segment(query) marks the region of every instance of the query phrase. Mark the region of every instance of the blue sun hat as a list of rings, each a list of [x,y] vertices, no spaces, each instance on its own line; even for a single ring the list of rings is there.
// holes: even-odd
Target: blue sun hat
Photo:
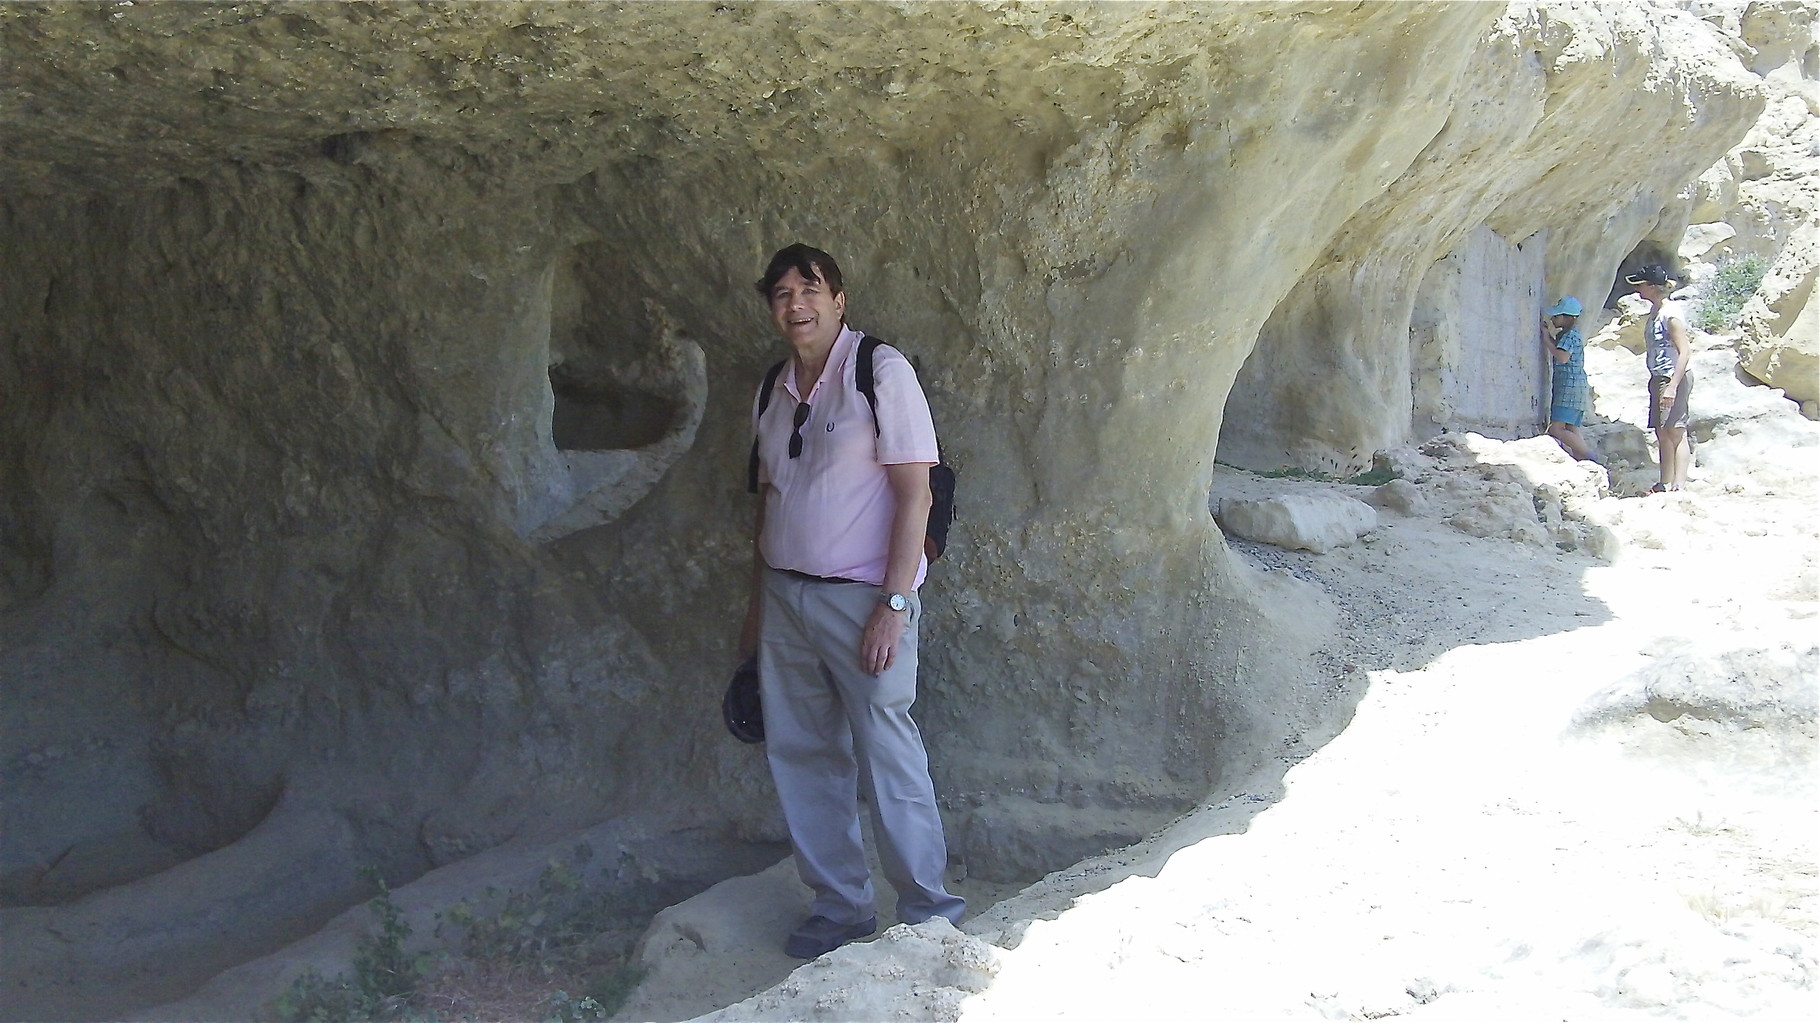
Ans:
[[[1564,315],[1579,317],[1582,313],[1582,305],[1576,297],[1567,296],[1560,299],[1545,311],[1545,315],[1549,316]]]

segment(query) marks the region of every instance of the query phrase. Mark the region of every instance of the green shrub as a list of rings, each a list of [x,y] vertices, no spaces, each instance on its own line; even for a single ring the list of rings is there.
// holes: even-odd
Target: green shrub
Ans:
[[[1734,328],[1743,307],[1759,286],[1768,269],[1768,260],[1755,254],[1722,258],[1713,279],[1707,284],[1694,316],[1694,325],[1710,334]]]
[[[593,857],[586,844],[576,847],[573,864],[551,860],[530,890],[502,892],[490,887],[479,901],[462,900],[439,918],[434,937],[446,948],[414,958],[404,951],[412,930],[375,871],[363,871],[380,891],[369,903],[377,927],[359,940],[349,972],[329,979],[312,970],[297,978],[270,1006],[272,1016],[287,1023],[345,1023],[504,1019],[564,1023],[604,1021],[623,1006],[644,975],[628,955],[643,922],[639,914],[624,916],[610,890],[590,886],[576,867]]]
[[[273,1013],[285,1023],[358,1023],[405,1018],[422,972],[421,964],[405,953],[404,944],[412,931],[377,872],[369,868],[365,872],[380,891],[369,903],[379,925],[377,934],[362,936],[353,960],[353,977],[325,978],[314,970],[307,971],[273,1002]]]
[[[636,963],[630,963],[617,970],[598,978],[589,987],[588,996],[599,1005],[604,1019],[615,1014],[623,1007],[644,977],[645,969]]]

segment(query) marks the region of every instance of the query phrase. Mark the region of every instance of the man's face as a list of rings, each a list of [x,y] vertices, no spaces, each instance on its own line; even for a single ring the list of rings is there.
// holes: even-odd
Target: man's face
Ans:
[[[1552,322],[1555,327],[1564,330],[1573,326],[1575,322],[1575,317],[1564,314],[1558,314],[1552,317]]]
[[[769,305],[774,326],[782,337],[794,345],[812,343],[817,345],[830,344],[839,333],[845,310],[845,294],[832,294],[825,280],[807,280],[793,267],[773,286],[769,296]]]

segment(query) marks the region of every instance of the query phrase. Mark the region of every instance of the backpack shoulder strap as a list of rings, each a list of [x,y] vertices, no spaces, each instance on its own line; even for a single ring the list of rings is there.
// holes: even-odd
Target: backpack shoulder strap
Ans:
[[[882,339],[869,335],[864,335],[859,343],[857,354],[856,373],[856,385],[861,394],[866,398],[873,414],[876,435],[880,435],[877,412],[877,401],[874,374],[874,352],[879,345],[885,343]]]
[[[771,400],[778,377],[789,361],[784,359],[771,366],[765,375],[764,382],[758,397],[757,417],[761,419]],[[748,474],[748,493],[758,494],[758,479],[759,463],[758,440],[755,434],[749,459]]]
[[[762,416],[768,407],[774,392],[776,381],[789,361],[787,358],[776,363],[768,369],[764,378],[764,382],[758,397],[757,415]]]

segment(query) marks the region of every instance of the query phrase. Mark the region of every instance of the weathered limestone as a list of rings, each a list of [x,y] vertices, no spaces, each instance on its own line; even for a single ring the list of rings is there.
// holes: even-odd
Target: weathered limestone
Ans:
[[[1606,469],[1595,463],[1573,460],[1552,437],[1538,436],[1507,443],[1473,433],[1443,435],[1422,446],[1421,453],[1445,465],[1474,468],[1477,479],[1461,474],[1447,475],[1441,484],[1446,505],[1461,507],[1444,521],[1470,536],[1502,538],[1568,550],[1583,549],[1605,557],[1612,547],[1607,536],[1586,521],[1591,504],[1611,493]]]
[[[1820,20],[1820,3],[1725,0],[1698,5],[1703,16],[1730,32],[1749,69],[1762,78],[1770,98],[1750,132],[1701,176],[1692,220],[1680,247],[1697,295],[1725,257],[1756,256],[1769,262],[1768,273],[1740,316],[1739,366],[1745,373],[1799,401],[1809,418],[1820,418],[1820,318],[1812,297],[1820,274]]]
[[[1428,270],[1423,281],[1424,294],[1411,319],[1413,389],[1412,434],[1421,439],[1452,430],[1470,429],[1505,438],[1523,436],[1547,419],[1550,373],[1537,332],[1526,329],[1553,300],[1541,291],[1545,277],[1546,230],[1531,236],[1525,243],[1513,245],[1487,226],[1482,226]]]
[[[1215,449],[1338,467],[1408,438],[1415,401],[1413,323],[1457,324],[1490,287],[1422,294],[1429,269],[1472,237],[1543,246],[1549,293],[1588,292],[1639,239],[1671,221],[1674,189],[1733,142],[1755,113],[1755,86],[1701,22],[1667,9],[1421,5],[178,4],[1,7],[0,204],[0,676],[7,681],[3,877],[7,1006],[25,1015],[112,1018],[308,929],[357,897],[360,864],[400,880],[510,841],[542,840],[643,808],[750,839],[780,836],[761,759],[721,735],[714,711],[744,601],[750,508],[742,482],[750,393],[775,347],[749,285],[771,248],[801,238],[839,254],[852,287],[851,319],[914,355],[966,492],[951,549],[929,586],[922,719],[959,858],[976,876],[1021,879],[1147,826],[1336,729],[1347,708],[1302,685],[1315,630],[1293,630],[1298,598],[1233,567],[1205,507]],[[1663,141],[1637,124],[1671,125],[1686,162],[1639,159]],[[84,948],[72,956],[58,928],[79,917]],[[227,895],[195,878],[242,879]]]
[[[1427,509],[1427,500],[1418,488],[1407,479],[1395,479],[1377,488],[1367,497],[1367,502],[1375,507],[1389,509],[1405,516],[1418,515]]]
[[[1354,215],[1272,314],[1233,390],[1219,443],[1222,460],[1262,470],[1284,466],[1351,471],[1367,465],[1373,452],[1403,441],[1412,429],[1432,434],[1437,419],[1456,428],[1521,418],[1528,401],[1460,417],[1444,409],[1429,378],[1450,368],[1448,356],[1477,348],[1459,324],[1497,317],[1497,312],[1574,293],[1593,309],[1612,284],[1613,268],[1638,245],[1660,238],[1672,249],[1687,221],[1677,193],[1737,137],[1737,125],[1756,116],[1761,85],[1706,26],[1688,14],[1657,7],[1623,4],[1567,9],[1513,4],[1472,47],[1458,87],[1478,100],[1457,106],[1417,157],[1388,177],[1383,191]],[[1460,259],[1444,259],[1486,228],[1513,247],[1545,231],[1545,279],[1480,277],[1460,285]],[[1528,318],[1507,324],[1508,342],[1519,349],[1539,345]],[[1664,73],[1685,87],[1662,88]],[[1461,341],[1435,336],[1453,330]]]
[[[1820,397],[1820,309],[1815,302],[1815,285],[1820,276],[1820,203],[1816,204],[1815,218],[1796,232],[1770,267],[1756,294],[1749,300],[1741,316],[1740,368],[1759,381],[1780,388],[1810,412]]]
[[[1820,666],[1820,648],[1812,645],[1764,649],[1741,648],[1712,653],[1695,650],[1690,643],[1669,643],[1650,665],[1611,686],[1580,709],[1574,727],[1579,731],[1616,738],[1631,755],[1663,754],[1692,747],[1741,777],[1777,778],[1778,789],[1793,779],[1805,779],[1807,792],[1813,793],[1816,740],[1820,738],[1820,706],[1813,681]]]
[[[1377,518],[1372,506],[1361,501],[1336,495],[1312,494],[1290,494],[1264,499],[1222,499],[1215,517],[1230,535],[1292,549],[1305,549],[1320,553],[1351,543],[1376,526]]]

